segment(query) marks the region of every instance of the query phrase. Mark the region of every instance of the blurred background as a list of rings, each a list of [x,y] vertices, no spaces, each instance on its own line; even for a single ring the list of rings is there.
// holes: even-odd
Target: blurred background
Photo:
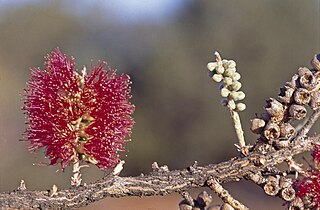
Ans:
[[[23,91],[30,76],[30,67],[43,67],[43,56],[59,46],[62,52],[75,57],[78,69],[84,65],[88,67],[100,60],[106,60],[112,68],[117,69],[119,73],[128,73],[132,78],[132,102],[136,105],[135,124],[131,142],[126,145],[129,151],[125,159],[126,164],[122,175],[133,176],[150,172],[152,163],[156,161],[161,165],[166,164],[171,169],[183,169],[197,161],[201,165],[225,161],[238,154],[233,144],[237,142],[235,133],[227,110],[220,105],[220,98],[217,85],[207,76],[206,63],[214,59],[213,52],[218,49],[223,58],[235,60],[242,76],[243,90],[246,94],[247,111],[240,113],[247,142],[254,143],[257,137],[249,132],[249,121],[258,113],[262,113],[266,98],[277,96],[280,87],[295,73],[300,66],[310,66],[309,62],[315,53],[320,51],[320,14],[319,0],[304,1],[276,0],[263,1],[237,0],[198,1],[194,0],[116,0],[102,1],[96,0],[84,1],[0,0],[0,176],[0,191],[9,191],[16,189],[21,179],[25,180],[28,190],[47,190],[55,183],[60,189],[69,187],[71,172],[70,167],[64,172],[55,172],[60,166],[33,166],[33,163],[48,161],[41,151],[38,155],[30,154],[27,150],[28,143],[20,141],[26,127],[24,115],[21,109],[22,103],[20,95]],[[165,197],[105,199],[82,209],[146,209],[150,210],[177,209],[181,196],[174,194]],[[284,209],[282,200],[266,196],[260,188],[246,181],[223,185],[237,198],[252,209]],[[94,166],[82,170],[84,181],[89,183],[101,178],[104,174]],[[218,204],[222,202],[215,197],[213,203]],[[191,194],[196,195],[201,191],[195,189]]]

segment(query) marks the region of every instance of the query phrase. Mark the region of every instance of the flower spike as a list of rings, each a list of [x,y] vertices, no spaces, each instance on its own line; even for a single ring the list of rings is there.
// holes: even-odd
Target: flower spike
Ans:
[[[102,170],[106,170],[117,165],[120,161],[120,156],[119,152],[125,151],[124,145],[128,140],[125,139],[130,136],[134,122],[132,117],[135,107],[128,101],[131,97],[130,92],[130,78],[127,74],[116,75],[116,70],[112,70],[105,62],[100,62],[92,69],[89,75],[85,66],[80,71],[76,71],[74,59],[62,54],[60,50],[56,49],[55,51],[45,57],[44,69],[36,68],[32,70],[30,79],[25,90],[23,111],[25,110],[28,125],[26,133],[26,140],[30,142],[29,150],[33,152],[43,148],[47,157],[50,159],[50,166],[60,162],[63,170],[69,162],[74,165],[82,161],[94,164]]]
[[[237,101],[243,100],[245,98],[245,94],[243,91],[239,91],[242,85],[238,80],[242,77],[236,70],[236,65],[235,61],[231,60],[223,60],[217,50],[214,54],[216,58],[214,62],[210,62],[206,65],[209,71],[209,76],[216,82],[221,83],[219,88],[221,96],[224,98],[221,103],[229,109],[234,125],[239,143],[239,146],[238,146],[242,153],[246,155],[248,152],[245,143],[244,136],[238,112],[246,110],[246,104]]]

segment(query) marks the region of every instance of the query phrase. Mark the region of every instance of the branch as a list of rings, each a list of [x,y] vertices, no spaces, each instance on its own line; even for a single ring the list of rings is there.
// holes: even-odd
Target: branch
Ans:
[[[320,109],[318,109],[312,113],[307,122],[306,122],[298,133],[296,137],[296,139],[304,138],[307,134],[318,119],[320,116]]]
[[[16,190],[12,192],[6,192],[0,193],[0,208],[24,208],[27,206],[31,208],[57,208],[68,209],[86,206],[92,203],[107,197],[144,196],[166,195],[175,192],[181,192],[193,188],[206,186],[209,180],[214,179],[219,183],[223,183],[245,179],[254,173],[266,171],[270,168],[287,160],[287,158],[313,149],[313,145],[320,142],[320,136],[311,137],[301,138],[293,142],[291,147],[272,152],[264,155],[260,153],[252,153],[246,157],[237,157],[233,158],[228,161],[217,164],[212,164],[202,167],[194,165],[182,170],[166,170],[162,167],[158,168],[146,175],[142,175],[135,177],[122,177],[111,175],[105,177],[97,182],[84,186],[74,187],[69,189],[58,191],[55,196],[50,196],[50,191],[40,191]]]
[[[226,203],[230,204],[234,209],[239,210],[247,210],[250,209],[243,204],[232,197],[227,190],[224,189],[216,180],[212,179],[210,180],[208,180],[208,184],[211,189]]]

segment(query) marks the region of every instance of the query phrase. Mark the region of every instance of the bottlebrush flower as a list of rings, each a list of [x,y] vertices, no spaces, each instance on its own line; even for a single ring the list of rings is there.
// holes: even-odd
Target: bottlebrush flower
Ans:
[[[129,102],[131,89],[130,86],[131,82],[129,76],[125,74],[118,76],[116,74],[116,70],[112,70],[105,62],[100,62],[92,68],[91,74],[87,75],[85,67],[78,73],[75,69],[75,62],[73,57],[69,58],[61,53],[59,49],[57,49],[45,57],[44,69],[36,68],[32,70],[31,77],[24,92],[24,106],[23,108],[26,112],[27,123],[26,140],[30,142],[29,151],[35,152],[44,147],[46,156],[50,159],[50,165],[61,163],[62,169],[69,163],[73,164],[80,160],[93,163],[103,170],[105,170],[116,165],[120,160],[120,152],[126,151],[124,145],[127,141],[126,137],[130,137],[134,122],[132,117],[135,107]]]
[[[313,208],[317,208],[317,210],[320,206],[320,173],[319,169],[320,153],[320,145],[315,145],[314,148],[312,155],[315,166],[315,168],[310,169],[310,170],[306,177],[301,180],[297,180],[294,184],[297,193],[296,193],[298,197],[302,198],[304,200],[308,200],[309,203],[313,203]]]

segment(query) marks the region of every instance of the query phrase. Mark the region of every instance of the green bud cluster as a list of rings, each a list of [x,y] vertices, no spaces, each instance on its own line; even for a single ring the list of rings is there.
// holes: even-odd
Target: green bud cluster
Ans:
[[[246,104],[239,102],[245,98],[245,93],[240,90],[242,86],[241,82],[239,82],[241,76],[236,70],[236,62],[232,60],[227,60],[218,60],[215,62],[210,62],[206,65],[209,71],[209,75],[215,82],[220,83],[219,89],[222,97],[224,98],[221,103],[225,106],[228,106],[235,111],[242,111],[246,109]]]

